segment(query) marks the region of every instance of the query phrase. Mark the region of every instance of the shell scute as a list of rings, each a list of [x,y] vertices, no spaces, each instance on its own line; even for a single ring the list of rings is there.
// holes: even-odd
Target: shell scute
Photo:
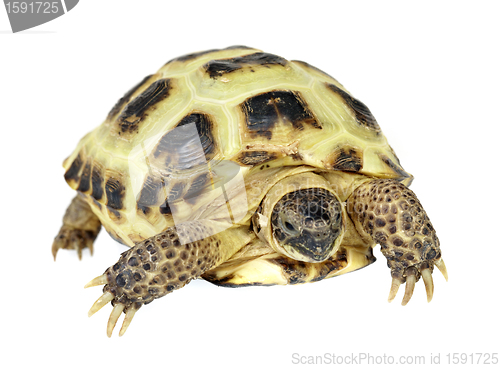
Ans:
[[[273,131],[280,123],[285,126],[280,130],[304,130],[303,124],[308,124],[314,128],[321,129],[321,125],[317,121],[305,102],[297,91],[279,90],[267,92],[252,96],[246,100],[240,105],[245,117],[245,125],[250,137],[255,138],[261,136],[265,137],[269,140],[272,140]]]
[[[148,80],[152,77],[152,75],[148,75],[142,80],[128,91],[124,96],[119,99],[113,107],[108,114],[108,115],[107,119],[110,120],[118,114],[122,109],[130,100],[131,98],[136,92],[138,90],[144,85],[146,84]]]
[[[347,106],[352,109],[356,120],[359,124],[375,132],[380,133],[381,131],[380,127],[369,109],[366,105],[335,85],[328,82],[327,87],[342,98]]]
[[[129,103],[128,103],[123,111],[118,117],[117,122],[119,125],[122,133],[131,132],[137,129],[140,122],[145,119],[148,111],[154,109],[154,106],[160,101],[168,97],[171,87],[171,79],[159,79],[154,82],[143,92]]]

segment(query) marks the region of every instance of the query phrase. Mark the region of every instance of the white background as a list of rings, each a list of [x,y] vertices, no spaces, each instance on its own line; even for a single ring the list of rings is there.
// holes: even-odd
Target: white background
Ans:
[[[446,366],[448,353],[499,353],[499,204],[498,157],[500,78],[498,1],[446,2],[353,1],[98,1],[82,0],[72,11],[54,21],[19,34],[11,34],[6,12],[0,8],[0,90],[1,218],[0,359],[13,365],[47,366],[274,367],[295,366],[294,357],[364,354],[399,357],[424,356],[427,364],[440,353],[441,364]],[[101,294],[100,288],[83,289],[83,285],[115,262],[125,247],[113,242],[104,230],[99,236],[93,257],[86,251],[81,262],[73,252],[61,251],[54,263],[50,249],[65,210],[74,194],[64,182],[61,164],[83,135],[102,122],[111,107],[130,87],[174,57],[199,50],[225,47],[236,44],[248,45],[291,59],[305,60],[339,79],[354,95],[370,107],[405,168],[415,176],[413,186],[438,232],[450,277],[448,284],[436,270],[434,300],[428,305],[422,281],[418,283],[412,300],[405,308],[400,305],[402,290],[393,304],[386,301],[390,285],[390,272],[377,247],[377,263],[360,271],[318,283],[299,286],[225,289],[200,280],[141,309],[124,337],[106,338],[105,328],[111,307],[107,306],[89,320],[87,310]]]

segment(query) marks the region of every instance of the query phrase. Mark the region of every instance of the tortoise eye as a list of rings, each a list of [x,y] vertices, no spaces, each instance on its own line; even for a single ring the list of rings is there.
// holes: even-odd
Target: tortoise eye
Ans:
[[[279,225],[283,230],[283,231],[289,235],[298,235],[300,232],[298,226],[294,225],[292,221],[282,214],[280,217],[279,221]]]

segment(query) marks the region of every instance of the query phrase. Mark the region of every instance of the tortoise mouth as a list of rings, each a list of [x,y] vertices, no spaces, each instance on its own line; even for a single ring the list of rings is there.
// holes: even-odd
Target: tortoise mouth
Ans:
[[[342,207],[335,195],[323,188],[308,188],[286,193],[274,206],[271,217],[272,232],[277,243],[291,258],[309,262],[322,262],[334,253],[336,240],[342,232]]]
[[[313,234],[305,234],[301,238],[292,243],[282,244],[283,248],[290,256],[292,258],[303,261],[316,263],[326,261],[333,253],[335,242],[334,241],[315,241]]]

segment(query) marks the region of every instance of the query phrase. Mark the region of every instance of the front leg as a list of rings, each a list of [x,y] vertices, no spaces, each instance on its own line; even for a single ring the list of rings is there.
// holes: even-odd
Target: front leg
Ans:
[[[120,336],[124,334],[137,310],[143,305],[147,304],[184,286],[210,269],[217,266],[230,257],[242,246],[251,239],[250,234],[247,227],[234,227],[221,232],[209,223],[204,223],[197,221],[172,227],[161,233],[143,241],[121,255],[117,263],[106,270],[104,274],[92,280],[85,287],[104,285],[103,294],[94,304],[88,313],[90,317],[110,301],[114,307],[108,320],[107,333],[110,337],[121,312],[125,312],[125,318],[120,332]]]
[[[393,279],[389,296],[389,301],[393,300],[401,284],[406,282],[406,288],[402,304],[406,305],[412,296],[415,284],[422,275],[426,289],[428,302],[432,299],[433,289],[432,271],[434,265],[440,270],[447,280],[447,271],[441,256],[438,237],[425,211],[414,193],[404,185],[394,180],[380,179],[366,182],[356,189],[348,200],[349,213],[360,235],[370,239],[381,245],[381,251],[386,258]]]

